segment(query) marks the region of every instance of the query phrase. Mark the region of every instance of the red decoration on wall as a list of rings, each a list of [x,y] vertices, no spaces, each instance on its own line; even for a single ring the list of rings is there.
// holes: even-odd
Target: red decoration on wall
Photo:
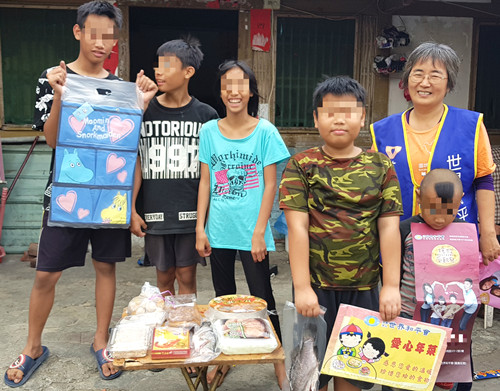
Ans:
[[[218,9],[220,9],[220,4],[219,0],[214,0],[212,1],[208,1],[206,4],[207,8]]]
[[[103,66],[106,70],[112,74],[117,75],[117,71],[119,60],[119,50],[118,43],[116,43],[113,48],[110,54],[106,59],[104,62]],[[112,4],[116,7],[117,7],[117,3]]]
[[[251,21],[251,44],[252,50],[259,51],[269,52],[271,44],[271,9],[254,9],[250,11]]]
[[[119,51],[118,42],[113,48],[109,56],[108,56],[104,62],[103,67],[112,74],[117,75],[117,70],[119,59]]]

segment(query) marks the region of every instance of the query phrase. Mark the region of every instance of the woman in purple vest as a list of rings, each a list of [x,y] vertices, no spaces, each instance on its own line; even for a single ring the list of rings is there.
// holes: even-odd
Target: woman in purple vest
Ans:
[[[494,207],[495,203],[492,173],[495,169],[491,149],[482,114],[449,106],[443,102],[448,92],[452,91],[456,84],[460,60],[456,53],[448,45],[426,42],[418,46],[410,55],[406,64],[402,78],[403,87],[411,99],[413,107],[402,113],[392,115],[371,125],[372,140],[375,149],[385,154],[392,160],[400,182],[404,211],[403,220],[419,213],[419,206],[416,200],[415,192],[426,173],[435,168],[443,168],[452,170],[461,178],[464,194],[457,217],[468,222],[477,224],[480,219],[480,248],[485,265],[500,256],[500,246],[496,237],[494,218]],[[473,383],[458,383],[457,391],[469,391]],[[441,383],[440,387],[453,386],[453,383]],[[383,391],[390,389],[384,386]]]
[[[403,87],[410,96],[413,107],[402,113],[392,115],[371,125],[372,140],[375,149],[387,155],[393,162],[400,182],[404,209],[403,220],[419,213],[419,208],[415,198],[415,192],[426,173],[435,168],[451,169],[461,178],[464,190],[463,202],[457,216],[461,219],[476,224],[480,221],[480,248],[485,264],[500,256],[500,246],[496,237],[494,219],[494,207],[495,203],[493,181],[491,174],[495,168],[491,153],[491,149],[482,114],[445,105],[443,101],[448,92],[452,91],[456,84],[460,60],[455,51],[446,45],[426,42],[415,48],[408,58],[402,78]]]

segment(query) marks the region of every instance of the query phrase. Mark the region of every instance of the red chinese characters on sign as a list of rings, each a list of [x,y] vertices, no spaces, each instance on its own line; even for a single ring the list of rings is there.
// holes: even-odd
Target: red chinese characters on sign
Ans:
[[[256,51],[260,51],[269,52],[271,44],[271,9],[254,9],[250,11],[251,21],[251,44],[252,50]]]
[[[414,346],[411,340],[408,340],[402,347],[403,350],[410,352],[413,350],[419,353],[419,354],[425,351],[425,343],[419,342]],[[402,343],[401,338],[396,337],[392,339],[391,344],[391,348],[395,349],[399,349]],[[437,346],[432,344],[428,344],[426,354],[430,356],[435,356],[436,352]]]

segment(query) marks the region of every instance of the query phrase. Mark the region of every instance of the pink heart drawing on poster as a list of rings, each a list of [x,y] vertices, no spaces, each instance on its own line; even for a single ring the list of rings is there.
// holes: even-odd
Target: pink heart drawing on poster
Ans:
[[[122,183],[124,183],[126,179],[128,174],[127,175],[127,171],[124,170],[117,174],[117,179]]]
[[[84,218],[89,215],[90,211],[87,209],[79,208],[77,212],[78,216],[78,217],[80,220]]]
[[[106,163],[106,172],[109,173],[115,172],[125,166],[126,162],[126,161],[123,157],[119,157],[114,153],[112,153],[108,155]]]
[[[110,116],[108,124],[108,131],[111,143],[115,143],[121,140],[131,133],[135,126],[133,120],[127,119],[121,120],[121,118],[117,116]]]
[[[72,115],[70,115],[68,119],[69,124],[70,126],[77,135],[79,135],[84,127],[86,125],[84,121],[80,121],[75,117]]]
[[[62,194],[58,196],[57,195],[56,201],[59,206],[63,210],[68,213],[72,213],[73,210],[75,206],[77,199],[77,194],[75,191],[71,190],[66,193],[67,194]]]

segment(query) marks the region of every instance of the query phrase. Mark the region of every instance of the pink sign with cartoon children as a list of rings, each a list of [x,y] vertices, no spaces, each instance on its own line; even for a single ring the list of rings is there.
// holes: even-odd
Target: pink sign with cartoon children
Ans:
[[[474,321],[479,305],[479,253],[477,231],[474,224],[466,223],[453,223],[441,230],[437,231],[424,224],[412,223],[411,229],[413,234],[416,298],[418,303],[415,310],[414,319],[453,329],[438,377],[437,382],[468,382],[472,380],[470,364],[470,340]]]

